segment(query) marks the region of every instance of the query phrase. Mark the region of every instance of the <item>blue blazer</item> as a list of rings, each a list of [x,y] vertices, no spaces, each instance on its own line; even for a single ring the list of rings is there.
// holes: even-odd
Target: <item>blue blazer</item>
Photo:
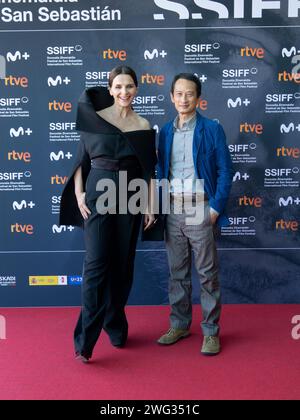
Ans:
[[[210,206],[219,213],[217,223],[220,227],[229,225],[229,221],[224,212],[229,195],[232,183],[233,173],[231,158],[226,142],[225,134],[221,125],[214,121],[204,117],[197,111],[197,119],[193,141],[193,157],[195,173],[198,178],[204,180],[204,189],[208,196]],[[158,151],[158,179],[169,179],[170,161],[174,134],[173,125],[173,120],[164,126],[160,133]]]

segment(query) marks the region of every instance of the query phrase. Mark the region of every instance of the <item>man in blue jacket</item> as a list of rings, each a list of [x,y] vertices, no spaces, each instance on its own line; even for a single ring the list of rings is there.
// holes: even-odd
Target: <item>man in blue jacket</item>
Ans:
[[[165,219],[165,239],[170,271],[169,298],[171,307],[170,320],[170,329],[157,342],[162,345],[174,344],[180,339],[188,336],[192,318],[192,308],[191,295],[192,287],[191,272],[192,250],[194,253],[195,268],[200,279],[203,320],[201,324],[204,337],[201,353],[205,355],[215,355],[220,352],[219,329],[219,322],[221,310],[220,289],[216,248],[214,234],[214,225],[225,226],[229,223],[224,211],[231,187],[233,174],[231,160],[223,129],[219,123],[201,116],[197,111],[197,107],[201,93],[201,83],[194,74],[182,73],[175,76],[171,89],[171,99],[178,113],[177,117],[163,127],[160,134],[158,152],[158,176],[160,180],[168,179],[170,188],[170,212]],[[200,203],[204,215],[198,223],[189,223],[188,215],[195,202],[199,206],[199,197],[202,197]]]

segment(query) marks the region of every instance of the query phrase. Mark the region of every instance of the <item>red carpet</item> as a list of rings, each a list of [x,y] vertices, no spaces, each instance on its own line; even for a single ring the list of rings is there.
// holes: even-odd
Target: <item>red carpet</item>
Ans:
[[[224,305],[221,326],[223,351],[219,356],[210,358],[204,357],[199,354],[202,337],[199,329],[200,311],[199,305],[194,307],[194,320],[192,328],[192,336],[170,347],[157,346],[155,341],[168,327],[168,307],[129,307],[127,311],[130,328],[130,337],[127,348],[117,350],[111,346],[107,337],[103,332],[96,347],[92,363],[85,365],[73,359],[72,332],[79,310],[75,308],[27,309],[0,309],[0,315],[5,316],[7,325],[6,340],[0,340],[0,399],[125,399],[191,399],[195,400],[210,399],[300,399],[300,341],[291,338],[292,316],[300,314],[300,305]]]

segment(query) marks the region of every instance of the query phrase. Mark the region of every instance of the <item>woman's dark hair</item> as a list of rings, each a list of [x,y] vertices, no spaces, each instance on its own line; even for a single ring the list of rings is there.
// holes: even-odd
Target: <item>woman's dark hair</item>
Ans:
[[[197,94],[198,99],[201,95],[201,92],[202,86],[200,81],[197,76],[191,73],[180,73],[175,76],[172,82],[171,88],[171,92],[173,95],[176,82],[180,79],[182,79],[194,82],[196,84]]]
[[[117,76],[122,74],[131,76],[131,77],[133,80],[136,87],[138,87],[138,82],[137,77],[135,71],[131,68],[127,66],[122,65],[116,67],[111,70],[108,83],[109,83],[109,87],[112,87],[113,81]]]

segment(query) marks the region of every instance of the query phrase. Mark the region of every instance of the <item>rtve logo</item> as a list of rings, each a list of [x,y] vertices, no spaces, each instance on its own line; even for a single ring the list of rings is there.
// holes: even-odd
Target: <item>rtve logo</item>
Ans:
[[[165,81],[165,76],[163,75],[152,75],[148,73],[147,73],[141,76],[141,83],[144,84],[156,84],[162,86],[164,85]]]
[[[67,76],[63,78],[59,75],[54,78],[50,77],[48,77],[47,82],[48,86],[51,87],[56,87],[56,86],[64,84],[67,85],[71,82],[71,78],[70,80]]]
[[[22,200],[21,202],[14,201],[12,204],[12,207],[14,211],[18,210],[22,210],[28,208],[32,209],[35,205],[35,203],[31,201],[30,202],[26,202],[26,200]]]
[[[281,124],[280,128],[280,132],[283,134],[287,134],[296,130],[299,132],[300,132],[300,124],[297,125],[293,123],[288,124],[290,125]]]
[[[240,53],[241,57],[254,57],[258,59],[263,59],[265,55],[265,50],[262,48],[258,48],[254,47],[254,48],[247,46],[243,48],[241,48]]]
[[[26,61],[30,56],[27,52],[25,52],[15,51],[14,53],[10,52],[7,52],[6,57],[7,62],[11,62],[20,61],[23,59]]]
[[[196,106],[198,110],[199,109],[200,109],[204,111],[208,109],[208,101],[204,99],[200,98],[199,99]]]
[[[296,232],[299,228],[299,224],[298,221],[287,221],[282,219],[277,221],[276,222],[276,230],[284,230]]]
[[[72,110],[72,106],[71,102],[60,102],[55,99],[51,102],[49,102],[49,111],[56,111],[71,112]]]
[[[8,160],[12,160],[16,161],[17,160],[21,160],[27,163],[31,162],[31,154],[28,152],[18,152],[14,150],[9,152],[8,153]]]
[[[116,50],[108,49],[103,51],[102,56],[104,60],[108,59],[109,60],[117,59],[121,61],[126,61],[127,57],[127,52],[124,50]]]
[[[34,229],[33,225],[27,224],[22,225],[24,224],[14,223],[16,224],[11,225],[11,233],[15,234],[21,234],[30,235],[34,234]]]
[[[287,72],[285,69],[285,71],[278,73],[278,81],[281,82],[290,82],[292,81],[298,84],[300,84],[300,73],[292,72]]]
[[[34,132],[29,128],[26,128],[26,129],[21,126],[17,129],[11,128],[9,134],[11,138],[16,137],[24,136],[25,134],[29,136],[30,135]]]
[[[51,177],[51,184],[54,185],[54,184],[58,185],[62,185],[66,184],[66,183],[68,179],[68,177],[66,176],[62,177],[58,175],[56,175]]]
[[[25,88],[29,87],[28,86],[28,78],[24,76],[15,76],[9,75],[4,78],[4,82],[5,86],[15,86]]]
[[[258,197],[251,197],[243,196],[238,199],[239,206],[249,206],[258,208],[262,207],[262,198]]]
[[[263,126],[261,123],[255,124],[255,123],[253,124],[245,122],[245,123],[240,124],[240,133],[247,133],[260,135],[263,134]]]
[[[288,148],[283,146],[279,148],[277,148],[276,153],[277,157],[291,157],[297,159],[299,159],[300,155],[300,149],[298,148],[291,148],[293,147]]]

